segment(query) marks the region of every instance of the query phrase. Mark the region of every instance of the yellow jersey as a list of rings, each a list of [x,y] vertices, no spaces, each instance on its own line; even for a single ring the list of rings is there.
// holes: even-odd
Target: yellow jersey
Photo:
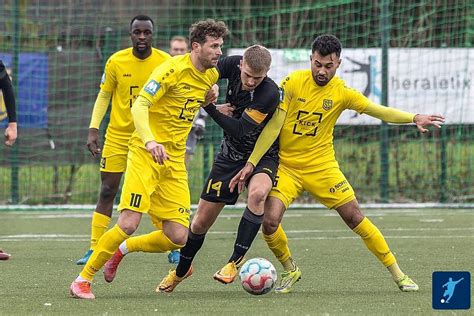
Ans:
[[[127,146],[129,138],[134,130],[134,124],[130,109],[134,101],[137,97],[144,84],[154,69],[165,61],[171,58],[169,54],[160,50],[153,48],[150,56],[145,59],[140,59],[133,55],[133,48],[131,47],[119,51],[113,54],[107,61],[100,85],[101,90],[112,93],[112,104],[109,122],[106,133],[107,145],[120,147]]]
[[[145,98],[152,104],[149,109],[149,122],[152,133],[156,142],[164,145],[166,151],[171,160],[178,161],[183,160],[186,148],[186,140],[192,126],[194,118],[199,111],[207,90],[208,90],[217,82],[219,75],[216,68],[207,69],[205,72],[201,72],[195,68],[191,61],[190,53],[173,57],[155,69],[142,90],[139,95]],[[143,142],[135,130],[130,140],[130,145],[144,147]]]
[[[280,152],[279,150],[280,163],[286,166],[297,169],[305,169],[310,168],[316,170],[339,166],[335,158],[333,143],[333,130],[339,115],[346,109],[353,109],[361,114],[370,102],[363,94],[352,88],[346,86],[344,81],[335,75],[326,86],[318,86],[313,79],[311,70],[299,70],[292,73],[281,82],[281,88],[283,95],[282,101],[279,106],[287,113],[279,138]]]

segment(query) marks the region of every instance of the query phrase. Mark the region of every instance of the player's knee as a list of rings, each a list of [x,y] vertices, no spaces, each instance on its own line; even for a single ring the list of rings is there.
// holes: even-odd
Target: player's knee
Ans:
[[[172,243],[176,245],[185,245],[187,240],[187,230],[183,229],[184,230],[176,230],[171,233],[168,235],[167,236]]]
[[[100,199],[103,201],[110,201],[114,199],[116,195],[117,191],[117,188],[107,184],[102,184],[100,194]]]
[[[138,213],[130,210],[124,209],[126,210],[122,210],[120,214],[118,219],[117,224],[127,235],[130,235],[134,233],[137,229],[141,219],[141,213]]]
[[[264,218],[262,225],[262,230],[265,235],[270,235],[276,232],[280,223],[278,219],[276,218],[265,218],[265,215]]]
[[[130,221],[119,221],[118,224],[121,229],[128,235],[132,235],[137,229],[138,227],[138,223]]]
[[[191,231],[196,234],[206,234],[209,228],[209,224],[206,222],[199,219],[199,217],[195,217],[192,222],[191,225]]]
[[[343,218],[347,226],[351,229],[353,229],[359,225],[365,217],[359,209],[355,209],[349,213]]]
[[[263,209],[267,195],[267,191],[261,188],[254,188],[249,192],[248,199],[248,203],[251,209]]]

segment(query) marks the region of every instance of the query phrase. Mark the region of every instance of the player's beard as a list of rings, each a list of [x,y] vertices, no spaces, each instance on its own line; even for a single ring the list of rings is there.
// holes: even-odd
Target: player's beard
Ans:
[[[143,43],[141,43],[136,43],[135,47],[136,51],[142,54],[146,53],[147,52],[151,49],[151,45],[147,43],[144,43],[146,45],[138,45]]]
[[[209,69],[215,67],[215,66],[210,59],[206,58],[199,58],[199,60],[201,64],[205,69]]]
[[[313,74],[313,79],[319,87],[320,86],[324,86],[328,84],[330,80],[330,78],[324,76],[314,75]]]

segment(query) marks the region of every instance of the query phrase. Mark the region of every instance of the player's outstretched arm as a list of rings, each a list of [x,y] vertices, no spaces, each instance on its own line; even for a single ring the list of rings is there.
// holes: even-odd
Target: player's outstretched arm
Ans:
[[[441,115],[435,114],[430,115],[418,114],[414,114],[403,111],[393,108],[380,105],[374,103],[370,103],[363,112],[368,115],[372,116],[389,123],[402,124],[415,123],[420,131],[424,133],[428,131],[425,127],[428,126],[434,126],[440,128],[445,121],[445,117]]]

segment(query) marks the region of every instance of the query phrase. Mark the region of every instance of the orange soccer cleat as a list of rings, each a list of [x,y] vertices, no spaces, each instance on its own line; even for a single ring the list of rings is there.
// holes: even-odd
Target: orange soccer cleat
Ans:
[[[86,281],[73,281],[70,287],[70,294],[73,298],[84,299],[95,299],[94,295],[91,291],[91,283]]]

